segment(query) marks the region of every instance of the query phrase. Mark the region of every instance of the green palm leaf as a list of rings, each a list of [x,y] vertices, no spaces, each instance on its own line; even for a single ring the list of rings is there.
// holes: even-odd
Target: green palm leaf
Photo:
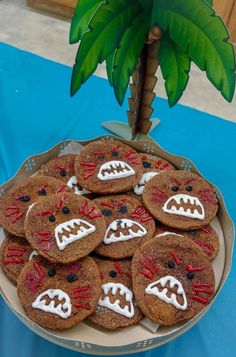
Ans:
[[[85,32],[89,31],[89,25],[90,21],[97,10],[102,3],[104,3],[104,0],[79,0],[74,12],[74,14],[72,18],[70,30],[70,42],[71,44],[76,43],[81,40],[81,39]]]
[[[113,86],[113,81],[112,77],[113,73],[113,64],[114,56],[116,51],[114,51],[106,60],[106,69],[108,77],[108,80],[111,86]]]
[[[162,36],[158,57],[160,62],[160,66],[163,77],[165,80],[165,86],[170,106],[175,105],[182,95],[187,85],[189,79],[190,63],[190,59],[187,53],[180,48],[176,43],[171,40],[167,34]]]
[[[106,0],[106,2],[100,6],[98,10],[93,17],[89,24],[91,30],[85,33],[82,39],[76,58],[76,62],[73,69],[71,88],[71,94],[73,95],[80,87],[92,74],[96,70],[98,63],[102,63],[117,47],[124,33],[138,14],[142,9],[136,0],[118,0],[114,1],[110,0]]]
[[[126,91],[129,84],[130,77],[135,69],[139,57],[144,45],[147,35],[148,30],[150,23],[148,20],[148,12],[143,12],[134,20],[132,24],[125,33],[121,40],[120,45],[115,52],[113,60],[113,64],[112,83],[114,87],[116,97],[120,105],[123,103]]]
[[[221,19],[215,15],[214,11],[205,1],[193,0],[180,0],[176,1],[170,0],[155,0],[152,15],[152,25],[158,24],[164,31],[168,31],[170,38],[178,44],[200,68],[201,70],[205,70],[209,79],[228,101],[232,100],[235,87],[235,63],[233,47],[228,41],[229,38],[228,33]]]

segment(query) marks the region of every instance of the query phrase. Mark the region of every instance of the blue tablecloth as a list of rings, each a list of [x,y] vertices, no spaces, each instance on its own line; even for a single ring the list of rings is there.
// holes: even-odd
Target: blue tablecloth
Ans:
[[[70,98],[69,91],[71,68],[44,59],[34,55],[0,43],[0,183],[4,182],[13,175],[27,156],[44,151],[63,139],[87,139],[107,133],[100,125],[101,121],[112,120],[126,121],[127,100],[123,107],[119,107],[106,80],[92,77],[74,98]],[[154,101],[155,113],[161,120],[161,124],[153,131],[152,136],[164,149],[179,155],[188,156],[205,176],[219,187],[225,198],[231,216],[236,223],[236,124],[228,122],[216,117],[179,105],[169,110],[167,102],[159,98]],[[234,267],[223,290],[207,315],[194,327],[184,335],[164,346],[145,353],[145,357],[158,355],[163,356],[197,357],[202,355],[215,357],[236,355],[236,330],[235,326],[236,316],[236,271]],[[16,319],[0,299],[0,357],[40,357],[45,353],[51,357],[78,356],[75,352],[67,350],[52,344],[35,335]]]

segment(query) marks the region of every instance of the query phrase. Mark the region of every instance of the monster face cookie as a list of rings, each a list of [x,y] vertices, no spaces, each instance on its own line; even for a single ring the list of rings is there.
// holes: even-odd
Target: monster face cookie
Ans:
[[[97,308],[93,314],[89,316],[89,320],[100,326],[110,330],[116,330],[120,328],[130,326],[135,324],[142,318],[142,313],[135,303],[134,296],[132,289],[131,270],[131,262],[128,260],[115,261],[103,260],[95,258],[96,263],[97,263],[102,281],[102,294],[98,302]]]
[[[136,151],[121,142],[111,140],[113,141],[95,141],[85,146],[76,157],[75,164],[75,171],[79,184],[83,187],[92,192],[104,194],[128,191],[134,187],[139,181],[143,172],[140,158],[138,158]]]
[[[56,194],[60,192],[70,192],[71,190],[64,184],[58,180],[48,177],[30,177],[21,183],[14,186],[4,194],[4,195],[0,200],[0,223],[6,230],[14,235],[24,237],[24,222],[28,209],[34,202],[40,198],[44,198],[52,194]]]
[[[162,173],[150,180],[146,185],[143,194],[143,202],[152,215],[165,225],[184,230],[191,230],[200,228],[206,226],[216,215],[218,208],[217,201],[213,189],[209,183],[205,181],[202,177],[194,173],[179,170],[175,171]]]
[[[139,196],[142,195],[145,185],[151,178],[157,175],[161,172],[166,171],[171,171],[175,170],[174,166],[165,160],[157,156],[140,153],[138,156],[141,160],[144,172],[139,182],[134,188],[134,193]]]
[[[75,194],[82,195],[87,194],[90,192],[85,189],[82,188],[78,183],[77,178],[76,178],[74,169],[75,155],[71,154],[66,154],[68,155],[65,155],[54,158],[46,163],[42,166],[38,173],[40,175],[53,177],[58,179],[64,182],[67,186],[73,190]]]
[[[161,237],[169,235],[175,235],[176,238],[185,236],[190,239],[196,244],[200,247],[203,253],[210,261],[214,259],[217,255],[219,251],[219,239],[218,235],[212,226],[210,225],[197,230],[185,231],[180,230],[165,226],[166,225],[159,224],[156,228],[156,234],[155,238]]]
[[[96,204],[83,197],[78,196],[71,193],[52,195],[42,200],[37,201],[29,211],[25,223],[25,231],[27,240],[38,253],[51,261],[66,263],[73,262],[87,255],[99,245],[103,238],[106,230],[106,225],[103,216],[97,207]]]
[[[120,259],[133,256],[134,253],[139,246],[148,239],[153,237],[155,229],[155,224],[153,218],[140,203],[138,199],[125,195],[113,195],[111,196],[106,196],[95,199],[94,201],[99,208],[106,222],[106,231],[104,235],[102,243],[96,248],[96,252],[100,255],[115,259]]]
[[[16,284],[21,271],[26,263],[30,260],[35,256],[38,255],[36,251],[33,250],[25,239],[8,234],[3,242],[1,246],[0,255],[0,262],[2,269],[9,279],[15,284]]]
[[[93,312],[101,295],[101,282],[97,266],[91,257],[86,257],[71,265],[53,264],[42,258],[27,263],[19,277],[17,288],[18,295],[21,303],[28,317],[42,327],[61,330],[73,326],[84,319]]]
[[[180,322],[189,320],[200,312],[213,298],[215,289],[215,284],[214,273],[210,263],[198,247],[185,237],[178,237],[169,235],[155,239],[145,243],[135,254],[132,261],[132,268],[133,288],[138,305],[144,314],[152,320],[160,325],[172,325]]]

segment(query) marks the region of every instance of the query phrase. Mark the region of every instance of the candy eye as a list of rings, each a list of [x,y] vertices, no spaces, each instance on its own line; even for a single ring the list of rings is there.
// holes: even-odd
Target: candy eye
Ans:
[[[194,273],[192,272],[188,272],[187,274],[187,278],[190,280],[192,280],[194,277]]]
[[[150,163],[146,161],[145,161],[143,162],[142,163],[143,167],[146,168],[150,168],[151,167],[151,163]]]
[[[127,213],[128,210],[126,206],[121,206],[119,210],[120,213]]]
[[[99,160],[104,160],[104,155],[98,155],[97,158]]]
[[[38,195],[43,196],[47,195],[46,190],[43,188],[38,191]]]
[[[167,263],[169,268],[172,269],[175,267],[175,262],[173,260],[169,260],[168,263]]]
[[[68,207],[64,207],[63,206],[62,211],[64,214],[68,214],[70,212]]]
[[[28,195],[24,196],[23,196],[18,199],[22,202],[29,202],[30,200],[30,196]]]
[[[110,277],[115,278],[117,276],[117,272],[113,270],[109,272]]]
[[[49,277],[51,277],[55,276],[56,272],[56,271],[55,267],[51,267],[50,269],[49,267],[48,273],[47,273]]]
[[[192,191],[193,187],[191,185],[187,185],[185,188],[187,192],[188,190],[188,192]]]
[[[190,231],[188,231],[187,234],[193,237],[195,237],[197,233],[195,232],[197,231],[192,230]]]
[[[179,187],[177,186],[173,186],[172,189],[173,192],[175,192],[179,191]]]
[[[50,222],[55,222],[56,218],[54,217],[56,216],[50,215],[48,218]]]
[[[64,177],[65,176],[67,175],[66,171],[63,169],[59,171],[60,176]]]
[[[76,273],[72,273],[66,277],[66,280],[70,283],[75,281],[78,280],[78,275]]]
[[[112,216],[112,211],[108,209],[104,209],[103,211],[102,209],[102,214],[107,217]]]
[[[112,156],[117,157],[119,155],[119,151],[115,150],[112,151]]]

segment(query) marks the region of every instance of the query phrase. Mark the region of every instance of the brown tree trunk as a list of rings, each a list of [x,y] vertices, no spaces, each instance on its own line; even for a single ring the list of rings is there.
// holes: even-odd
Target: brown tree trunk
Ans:
[[[155,97],[154,89],[157,81],[156,72],[158,68],[159,64],[157,57],[158,52],[160,44],[160,40],[156,40],[150,44],[145,44],[139,59],[137,67],[132,76],[132,83],[130,84],[131,96],[129,99],[129,104],[128,119],[129,125],[132,129],[132,133],[133,137],[138,133],[147,134],[150,129],[152,123],[151,123],[150,119],[153,112],[152,103]]]

